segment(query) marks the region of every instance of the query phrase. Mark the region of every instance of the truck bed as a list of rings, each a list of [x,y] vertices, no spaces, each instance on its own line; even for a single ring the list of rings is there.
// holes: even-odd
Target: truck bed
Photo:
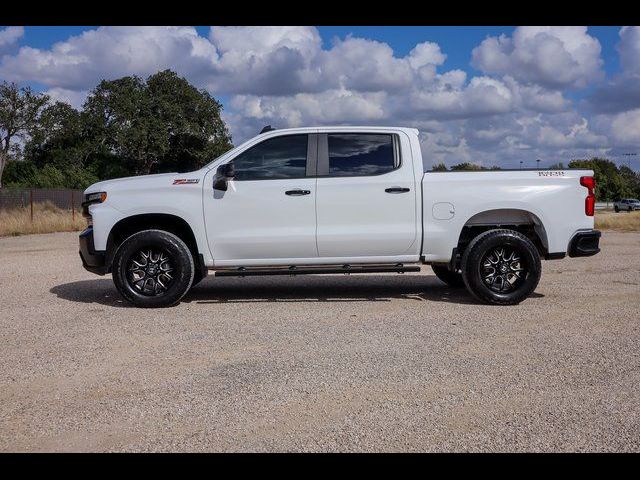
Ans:
[[[594,218],[585,214],[585,200],[588,190],[580,184],[580,177],[593,175],[593,171],[578,169],[561,170],[524,170],[461,172],[424,172],[422,179],[423,221],[423,259],[430,262],[449,261],[462,231],[465,226],[488,224],[494,225],[499,224],[510,225],[526,223],[533,223],[549,255],[566,253],[570,241],[574,234],[582,230],[593,229]]]

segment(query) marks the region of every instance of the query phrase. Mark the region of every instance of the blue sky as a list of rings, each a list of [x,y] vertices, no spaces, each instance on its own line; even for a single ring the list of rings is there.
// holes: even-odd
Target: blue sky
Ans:
[[[204,88],[223,103],[225,119],[237,144],[254,135],[265,123],[280,127],[321,124],[399,124],[419,128],[426,166],[440,162],[450,165],[464,160],[485,165],[518,166],[521,159],[527,164],[540,157],[547,164],[605,154],[617,161],[617,153],[640,150],[640,27],[383,27],[377,26],[271,27],[27,27],[0,27],[0,79],[34,87],[79,108],[97,81],[134,74],[143,77],[169,67],[200,88]]]

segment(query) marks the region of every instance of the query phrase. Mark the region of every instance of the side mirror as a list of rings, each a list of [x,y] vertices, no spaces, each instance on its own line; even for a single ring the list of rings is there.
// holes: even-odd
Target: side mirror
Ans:
[[[226,191],[227,189],[227,181],[235,176],[235,170],[233,162],[231,162],[226,164],[220,165],[217,170],[213,180],[213,188],[217,190]]]

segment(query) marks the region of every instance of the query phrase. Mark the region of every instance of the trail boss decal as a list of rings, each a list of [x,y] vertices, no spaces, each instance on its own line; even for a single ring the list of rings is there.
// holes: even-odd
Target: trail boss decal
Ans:
[[[175,179],[173,183],[173,185],[180,185],[191,184],[195,184],[199,183],[199,179]]]
[[[554,177],[561,176],[559,177],[565,176],[565,172],[563,171],[538,171],[538,175],[542,177]]]

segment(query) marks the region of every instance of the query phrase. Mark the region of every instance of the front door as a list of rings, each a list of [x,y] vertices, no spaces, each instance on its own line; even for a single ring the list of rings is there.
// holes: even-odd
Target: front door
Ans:
[[[292,260],[317,258],[315,202],[316,196],[316,180],[313,176],[315,168],[316,148],[315,135],[299,134],[272,137],[249,148],[232,159],[236,176],[228,182],[228,190],[222,191],[213,188],[215,169],[209,172],[205,178],[204,211],[207,236],[216,266],[265,265],[284,265],[301,262]]]

